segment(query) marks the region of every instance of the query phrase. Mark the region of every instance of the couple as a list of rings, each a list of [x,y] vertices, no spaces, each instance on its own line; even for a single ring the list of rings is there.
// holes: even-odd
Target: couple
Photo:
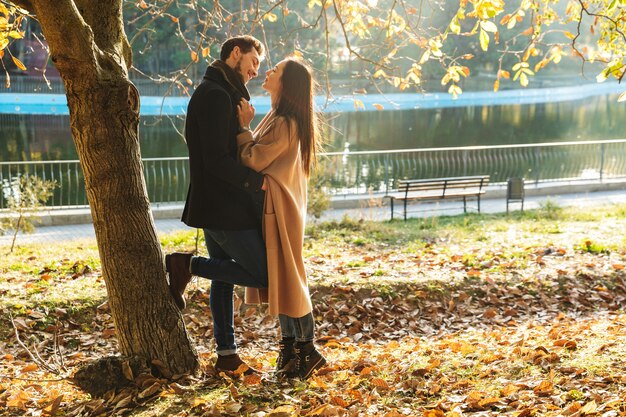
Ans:
[[[203,229],[209,258],[183,253],[168,254],[165,260],[173,298],[181,310],[185,307],[184,290],[193,275],[211,279],[210,300],[218,358],[214,368],[219,371],[232,371],[246,369],[247,374],[258,372],[245,364],[238,355],[235,341],[233,299],[235,285],[246,286],[246,303],[268,302],[270,314],[278,315],[282,335],[276,367],[278,376],[307,378],[327,362],[314,345],[314,321],[302,254],[306,211],[307,178],[316,153],[317,135],[313,110],[313,82],[310,69],[297,60],[285,59],[266,72],[263,88],[269,92],[271,99],[271,110],[253,131],[249,126],[255,114],[246,85],[257,73],[264,54],[264,45],[251,35],[229,38],[222,44],[220,58],[209,66],[202,82],[196,89],[189,102],[185,130],[191,173],[191,182],[182,219],[189,226]]]

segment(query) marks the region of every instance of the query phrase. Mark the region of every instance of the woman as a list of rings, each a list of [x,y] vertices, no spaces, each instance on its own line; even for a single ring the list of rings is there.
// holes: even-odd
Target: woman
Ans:
[[[315,119],[313,108],[313,81],[310,70],[298,60],[286,59],[267,72],[263,87],[270,94],[272,107],[254,131],[250,131],[249,125],[254,116],[254,108],[244,99],[239,106],[239,119],[242,131],[237,138],[241,161],[245,165],[265,175],[264,188],[266,192],[263,217],[263,227],[267,253],[268,277],[268,289],[246,288],[246,299],[248,303],[268,302],[270,314],[278,315],[282,337],[276,368],[279,375],[296,376],[307,378],[327,362],[314,345],[314,320],[302,253],[307,202],[307,179],[315,157],[317,145]]]

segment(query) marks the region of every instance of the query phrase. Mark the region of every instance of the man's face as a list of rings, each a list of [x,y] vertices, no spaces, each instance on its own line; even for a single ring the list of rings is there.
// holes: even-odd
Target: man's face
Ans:
[[[239,72],[242,76],[244,84],[247,84],[250,80],[258,75],[258,71],[260,66],[260,58],[258,53],[254,47],[249,52],[245,53],[240,53],[239,58],[235,66],[235,71]]]

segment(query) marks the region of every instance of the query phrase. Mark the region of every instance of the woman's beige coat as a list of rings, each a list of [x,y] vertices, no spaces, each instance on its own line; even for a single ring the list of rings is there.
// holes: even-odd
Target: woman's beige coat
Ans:
[[[267,187],[265,201],[263,224],[267,255],[269,289],[265,290],[246,288],[246,303],[268,302],[270,315],[284,314],[294,318],[301,318],[312,311],[302,251],[303,246],[307,201],[307,179],[301,164],[300,147],[296,125],[282,117],[277,117],[272,110],[263,119],[254,132],[244,132],[237,137],[242,163],[258,172],[265,174]]]

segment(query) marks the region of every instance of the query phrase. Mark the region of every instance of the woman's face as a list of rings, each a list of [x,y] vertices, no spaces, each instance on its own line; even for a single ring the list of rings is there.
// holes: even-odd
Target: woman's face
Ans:
[[[262,87],[272,95],[277,95],[280,93],[282,84],[281,79],[286,61],[282,61],[275,66],[275,67],[270,69],[266,72],[266,76]]]

